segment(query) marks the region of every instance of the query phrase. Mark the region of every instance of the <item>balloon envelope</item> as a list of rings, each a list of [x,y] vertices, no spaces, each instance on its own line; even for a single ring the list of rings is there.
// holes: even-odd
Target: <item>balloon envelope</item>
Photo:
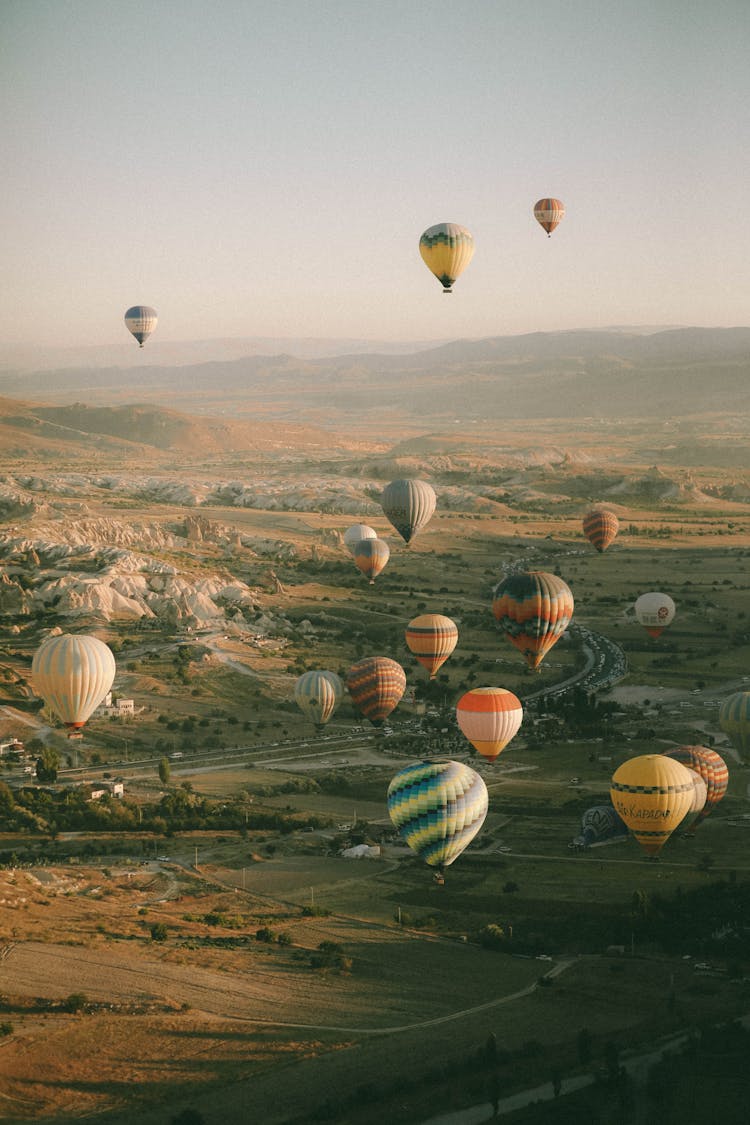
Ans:
[[[124,316],[125,325],[139,343],[140,347],[144,346],[145,341],[156,328],[158,318],[155,310],[147,306],[138,305],[128,309]]]
[[[667,756],[677,761],[700,776],[706,784],[706,798],[698,819],[705,819],[722,799],[727,791],[729,773],[724,759],[712,749],[698,745],[686,745],[664,752]]]
[[[519,699],[510,691],[497,687],[481,687],[466,692],[459,701],[456,708],[456,714],[458,725],[464,735],[480,754],[490,761],[494,761],[516,734],[522,722],[523,710]]]
[[[671,834],[683,820],[693,801],[694,787],[689,770],[678,762],[662,754],[636,756],[622,764],[613,774],[610,795],[614,808],[648,855],[657,855]]]
[[[553,197],[548,197],[540,199],[536,202],[533,209],[534,216],[549,236],[559,224],[565,216],[565,207],[562,201]]]
[[[728,735],[733,745],[744,754],[750,753],[750,692],[736,692],[727,698],[721,705],[719,713],[719,725],[721,730]]]
[[[661,592],[648,592],[639,596],[634,605],[636,619],[652,637],[656,638],[673,621],[676,610],[675,604],[671,597]]]
[[[688,832],[700,818],[705,809],[707,798],[707,785],[699,773],[691,770],[691,773],[694,789],[692,802],[680,827],[684,832]]]
[[[573,596],[567,584],[555,574],[539,571],[511,575],[499,583],[495,590],[492,607],[493,613],[510,641],[522,654],[532,669],[538,668],[545,655],[563,634],[572,618],[574,607]]]
[[[437,499],[435,492],[430,484],[421,480],[405,479],[398,479],[389,483],[382,492],[381,503],[384,513],[392,525],[407,543],[428,523],[435,511]]]
[[[343,683],[337,674],[326,670],[311,670],[300,676],[296,682],[294,690],[294,698],[304,715],[319,727],[325,725],[331,717],[343,694]]]
[[[583,517],[583,530],[586,537],[593,545],[599,553],[603,553],[614,540],[618,532],[619,522],[614,512],[602,507],[594,507]]]
[[[360,524],[356,524],[349,527],[344,534],[344,544],[353,556],[355,552],[354,549],[359,542],[366,539],[373,539],[378,538],[377,532],[368,525]]]
[[[357,543],[353,552],[355,564],[360,571],[370,580],[370,584],[374,583],[375,578],[381,573],[387,564],[390,556],[390,550],[386,542],[378,538],[366,538]]]
[[[31,677],[34,690],[66,726],[75,729],[82,727],[112,687],[116,669],[115,658],[108,646],[94,636],[62,634],[46,639],[35,654],[32,663]]]
[[[482,778],[467,765],[451,760],[434,760],[414,763],[401,770],[390,782],[387,795],[388,810],[392,822],[408,845],[430,866],[449,866],[460,855],[482,827],[488,810],[487,788]]]
[[[587,846],[620,836],[627,836],[628,828],[612,804],[594,806],[585,811],[581,820],[581,826],[583,841]]]
[[[421,664],[428,670],[431,679],[454,651],[458,641],[458,629],[455,623],[446,616],[438,614],[425,614],[414,618],[409,623],[405,632],[406,644],[417,660]]]
[[[436,276],[443,286],[444,292],[451,292],[451,287],[469,263],[474,253],[475,246],[473,236],[465,227],[451,223],[439,223],[427,229],[420,237],[419,248],[421,256],[430,271]]]
[[[406,684],[406,677],[403,668],[394,660],[384,657],[370,657],[362,660],[351,667],[347,673],[346,683],[353,701],[362,714],[375,725],[380,725],[395,708],[402,698]]]

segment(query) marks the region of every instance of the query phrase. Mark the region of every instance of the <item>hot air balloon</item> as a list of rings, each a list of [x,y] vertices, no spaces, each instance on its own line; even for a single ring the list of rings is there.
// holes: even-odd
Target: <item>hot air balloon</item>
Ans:
[[[585,536],[593,545],[599,553],[603,553],[615,539],[619,528],[619,522],[615,513],[606,508],[600,507],[594,507],[583,517],[583,531]]]
[[[449,223],[440,223],[429,228],[421,235],[419,245],[420,254],[426,265],[442,284],[444,293],[452,293],[452,285],[470,262],[475,248],[473,236],[467,229],[457,224]]]
[[[126,326],[138,342],[142,349],[146,340],[157,326],[157,313],[153,308],[140,305],[129,308],[126,312],[124,318]]]
[[[114,679],[116,668],[114,655],[105,643],[91,635],[60,634],[46,639],[34,655],[31,672],[34,691],[72,732],[82,727],[110,690]]]
[[[420,480],[406,479],[398,479],[388,483],[381,496],[381,504],[384,513],[390,522],[407,544],[430,520],[435,510],[437,501],[435,491],[429,483]]]
[[[377,532],[372,528],[367,525],[361,524],[356,524],[349,527],[344,534],[344,544],[352,555],[354,555],[356,545],[363,540],[378,538]]]
[[[724,760],[720,755],[710,748],[698,745],[685,745],[665,752],[665,754],[701,776],[706,785],[707,792],[705,802],[698,819],[702,820],[709,815],[725,795],[728,785],[728,769]]]
[[[355,564],[364,575],[369,578],[370,584],[374,584],[374,580],[386,566],[390,556],[390,550],[386,542],[378,538],[365,538],[357,543],[353,552]]]
[[[343,694],[343,683],[337,674],[326,670],[311,670],[300,676],[295,685],[294,698],[304,715],[312,721],[318,728],[322,728],[332,716]]]
[[[700,818],[705,809],[708,791],[706,783],[700,774],[691,769],[691,773],[694,789],[692,802],[680,827],[684,834],[694,835],[692,828]]]
[[[675,604],[670,596],[660,592],[649,592],[639,596],[635,603],[634,608],[636,619],[652,637],[657,638],[666,627],[673,621],[676,610]]]
[[[409,623],[405,632],[406,643],[409,649],[430,674],[430,679],[434,679],[437,672],[454,651],[458,641],[458,628],[450,618],[439,614],[425,614],[414,618]]]
[[[565,216],[565,207],[563,202],[555,198],[549,197],[538,200],[535,204],[533,210],[534,216],[550,237],[552,232],[559,224]]]
[[[495,587],[492,609],[495,617],[512,643],[523,655],[531,669],[537,669],[546,654],[564,633],[573,615],[574,603],[571,590],[561,578],[553,574],[540,571],[531,571],[508,576]]]
[[[411,849],[429,865],[441,869],[453,863],[477,834],[483,825],[488,810],[488,793],[483,779],[467,765],[451,760],[432,760],[413,763],[401,770],[390,782],[387,795],[388,810],[392,822]],[[442,883],[442,873],[436,877]]]
[[[611,804],[591,807],[584,812],[581,821],[582,839],[585,846],[622,836],[626,836],[628,831],[624,822]]]
[[[611,800],[616,811],[649,856],[656,856],[672,833],[682,822],[693,801],[694,785],[689,771],[677,761],[662,754],[650,754],[632,758],[622,764],[613,774],[610,791]]]
[[[742,691],[731,695],[722,703],[719,713],[719,725],[721,730],[728,735],[733,745],[743,754],[750,753],[750,692]]]
[[[395,708],[402,698],[406,684],[406,677],[403,668],[395,661],[386,657],[369,657],[358,662],[347,671],[346,684],[355,705],[375,726],[379,726]]]
[[[483,687],[470,690],[461,697],[456,708],[456,716],[459,727],[464,735],[480,754],[492,763],[516,734],[522,722],[523,710],[519,699],[510,691],[497,687]]]

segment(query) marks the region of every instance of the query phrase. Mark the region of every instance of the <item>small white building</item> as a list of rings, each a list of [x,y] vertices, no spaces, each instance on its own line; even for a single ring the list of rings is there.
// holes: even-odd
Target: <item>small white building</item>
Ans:
[[[90,785],[90,792],[87,800],[92,801],[101,800],[104,796],[108,795],[114,798],[122,799],[124,796],[124,783],[121,781],[110,782],[82,783],[88,788]]]

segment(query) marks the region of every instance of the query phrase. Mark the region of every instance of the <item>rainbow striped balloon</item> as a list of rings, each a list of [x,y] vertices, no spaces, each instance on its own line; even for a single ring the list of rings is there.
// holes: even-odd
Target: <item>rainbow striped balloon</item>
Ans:
[[[437,672],[454,651],[458,641],[458,629],[454,621],[446,616],[439,614],[425,614],[412,619],[406,628],[405,637],[407,646],[416,658],[430,673],[430,679],[434,679]]]
[[[388,810],[392,822],[406,843],[431,867],[445,867],[453,863],[482,828],[488,809],[488,793],[483,779],[467,765],[451,760],[434,760],[414,763],[401,770],[390,782],[387,795]]]
[[[546,654],[560,638],[572,619],[574,603],[571,591],[565,582],[554,574],[538,571],[530,571],[512,575],[501,581],[495,589],[492,608],[495,617],[512,643],[522,654],[532,669],[537,669]]]
[[[457,723],[462,732],[480,754],[490,762],[494,761],[517,733],[523,718],[523,710],[519,699],[510,691],[497,687],[481,687],[466,692],[459,701],[456,708]]]
[[[595,507],[588,511],[583,520],[583,531],[585,536],[589,540],[599,553],[603,553],[611,544],[616,537],[619,529],[619,521],[615,513],[605,507]]]
[[[346,684],[353,701],[362,714],[376,726],[381,724],[400,702],[406,686],[406,675],[400,664],[390,658],[382,657],[370,657],[360,661],[350,668],[346,677]]]

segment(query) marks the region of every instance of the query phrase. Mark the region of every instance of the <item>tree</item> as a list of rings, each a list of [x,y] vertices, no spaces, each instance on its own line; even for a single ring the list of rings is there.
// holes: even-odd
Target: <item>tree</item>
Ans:
[[[152,941],[157,942],[163,942],[167,939],[168,933],[166,925],[163,923],[154,923],[151,927],[150,932]]]
[[[158,772],[162,784],[166,785],[169,783],[171,775],[171,767],[168,758],[162,757],[159,763]]]
[[[36,761],[36,772],[38,780],[42,782],[52,782],[56,781],[60,762],[59,755],[57,751],[53,748],[45,746]]]

